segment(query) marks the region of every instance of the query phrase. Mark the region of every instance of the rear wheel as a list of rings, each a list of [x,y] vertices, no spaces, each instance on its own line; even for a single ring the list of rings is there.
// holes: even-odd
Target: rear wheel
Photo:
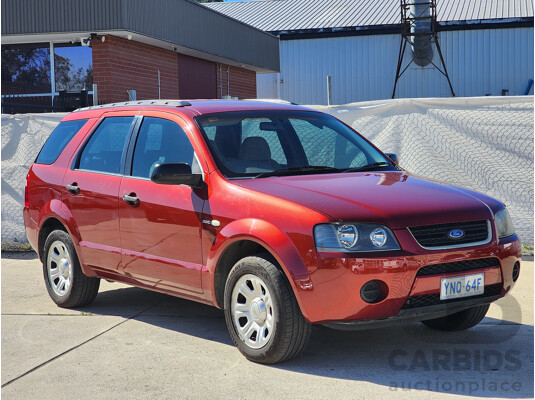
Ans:
[[[91,278],[84,275],[81,269],[79,261],[72,241],[70,237],[65,231],[59,230],[55,230],[49,234],[44,246],[43,265],[43,270],[46,288],[51,298],[59,307],[70,308],[83,306],[92,302],[95,298],[98,292],[100,282],[100,278]]]
[[[243,355],[251,361],[269,364],[280,362],[295,357],[302,352],[310,336],[311,328],[302,315],[290,285],[283,274],[273,263],[262,257],[246,257],[238,262],[231,271],[226,282],[224,298],[225,319],[231,336],[235,344]]]
[[[452,331],[465,330],[474,327],[484,318],[491,304],[486,304],[484,305],[476,306],[444,317],[422,321],[423,324],[433,329],[443,331]]]

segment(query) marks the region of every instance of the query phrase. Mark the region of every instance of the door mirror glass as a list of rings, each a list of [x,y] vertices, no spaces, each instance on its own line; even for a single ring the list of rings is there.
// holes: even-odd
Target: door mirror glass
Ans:
[[[159,184],[174,185],[185,185],[197,188],[202,187],[202,174],[193,174],[190,164],[184,163],[165,163],[161,164],[157,163],[152,170],[150,178],[154,182]]]

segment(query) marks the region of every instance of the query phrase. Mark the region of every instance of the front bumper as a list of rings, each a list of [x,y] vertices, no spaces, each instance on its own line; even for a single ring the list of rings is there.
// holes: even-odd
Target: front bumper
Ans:
[[[347,254],[322,252],[318,253],[318,269],[306,279],[296,281],[297,291],[296,295],[305,319],[311,323],[319,323],[344,329],[388,323],[397,320],[425,320],[447,315],[476,305],[489,303],[503,296],[511,290],[514,285],[512,274],[514,264],[521,261],[521,245],[518,236],[514,235],[497,243],[493,241],[487,245],[440,251],[413,249],[383,254],[368,254],[364,257],[351,257]],[[463,299],[440,301],[439,296],[441,278],[465,275],[481,272],[485,273],[485,291],[483,296],[468,297]],[[494,259],[495,263],[484,267],[454,272],[443,272],[417,277],[418,270],[426,266],[464,262],[478,259]],[[362,299],[360,291],[363,285],[372,280],[379,280],[388,288],[384,299],[374,304],[367,303]]]
[[[446,302],[443,304],[439,304],[408,309],[401,309],[397,315],[390,317],[381,319],[363,320],[336,321],[325,323],[324,325],[333,329],[346,330],[355,330],[377,328],[387,326],[397,322],[399,323],[408,322],[415,322],[443,317],[472,307],[481,305],[488,304],[499,299],[501,297],[493,291],[491,295],[480,296],[475,296],[475,298],[464,299],[457,302]]]

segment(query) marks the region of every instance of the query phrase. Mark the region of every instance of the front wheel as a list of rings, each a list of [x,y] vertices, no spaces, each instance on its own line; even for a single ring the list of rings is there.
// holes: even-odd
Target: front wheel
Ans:
[[[290,285],[281,271],[272,263],[265,258],[253,256],[242,259],[234,266],[229,275],[226,283],[224,297],[224,307],[226,323],[233,341],[243,355],[249,360],[261,363],[272,364],[292,358],[300,354],[303,350],[310,336],[311,328],[302,315]]]
[[[477,325],[485,316],[490,306],[490,304],[483,305],[472,307],[462,311],[439,318],[422,321],[423,324],[433,329],[443,331],[456,331],[469,329]]]
[[[45,242],[43,260],[43,271],[46,287],[49,294],[53,301],[59,306],[65,308],[70,308],[83,306],[92,302],[95,298],[98,292],[100,282],[100,278],[91,278],[84,275],[81,269],[79,261],[72,241],[69,235],[63,230],[55,230],[49,234]]]

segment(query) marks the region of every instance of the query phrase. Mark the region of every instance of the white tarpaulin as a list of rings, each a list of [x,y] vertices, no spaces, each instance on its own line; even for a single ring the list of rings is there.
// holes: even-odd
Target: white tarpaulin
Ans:
[[[2,132],[1,136],[2,152],[1,203],[2,207],[1,216],[2,223],[1,228],[2,249],[19,249],[24,248],[27,240],[24,228],[22,213],[24,202],[24,190],[27,172],[47,138],[66,113],[48,113],[46,114],[28,114],[8,115],[2,114]]]
[[[497,198],[507,204],[519,235],[524,243],[533,245],[533,141],[534,129],[533,96],[519,97],[449,98],[441,99],[402,99],[356,103],[340,106],[322,107],[316,106],[312,107],[329,113],[344,121],[369,139],[383,151],[397,154],[401,165],[410,172],[442,181],[471,188]],[[22,217],[26,173],[49,134],[65,114],[27,114],[23,115],[2,115],[2,249],[14,249],[22,247],[26,240]]]
[[[400,99],[355,103],[339,106],[311,106],[316,109],[329,113],[342,120],[370,140],[383,151],[397,154],[402,167],[414,174],[465,187],[484,193],[498,199],[507,205],[518,234],[524,244],[533,244],[534,158],[534,105],[532,96],[506,97]]]

